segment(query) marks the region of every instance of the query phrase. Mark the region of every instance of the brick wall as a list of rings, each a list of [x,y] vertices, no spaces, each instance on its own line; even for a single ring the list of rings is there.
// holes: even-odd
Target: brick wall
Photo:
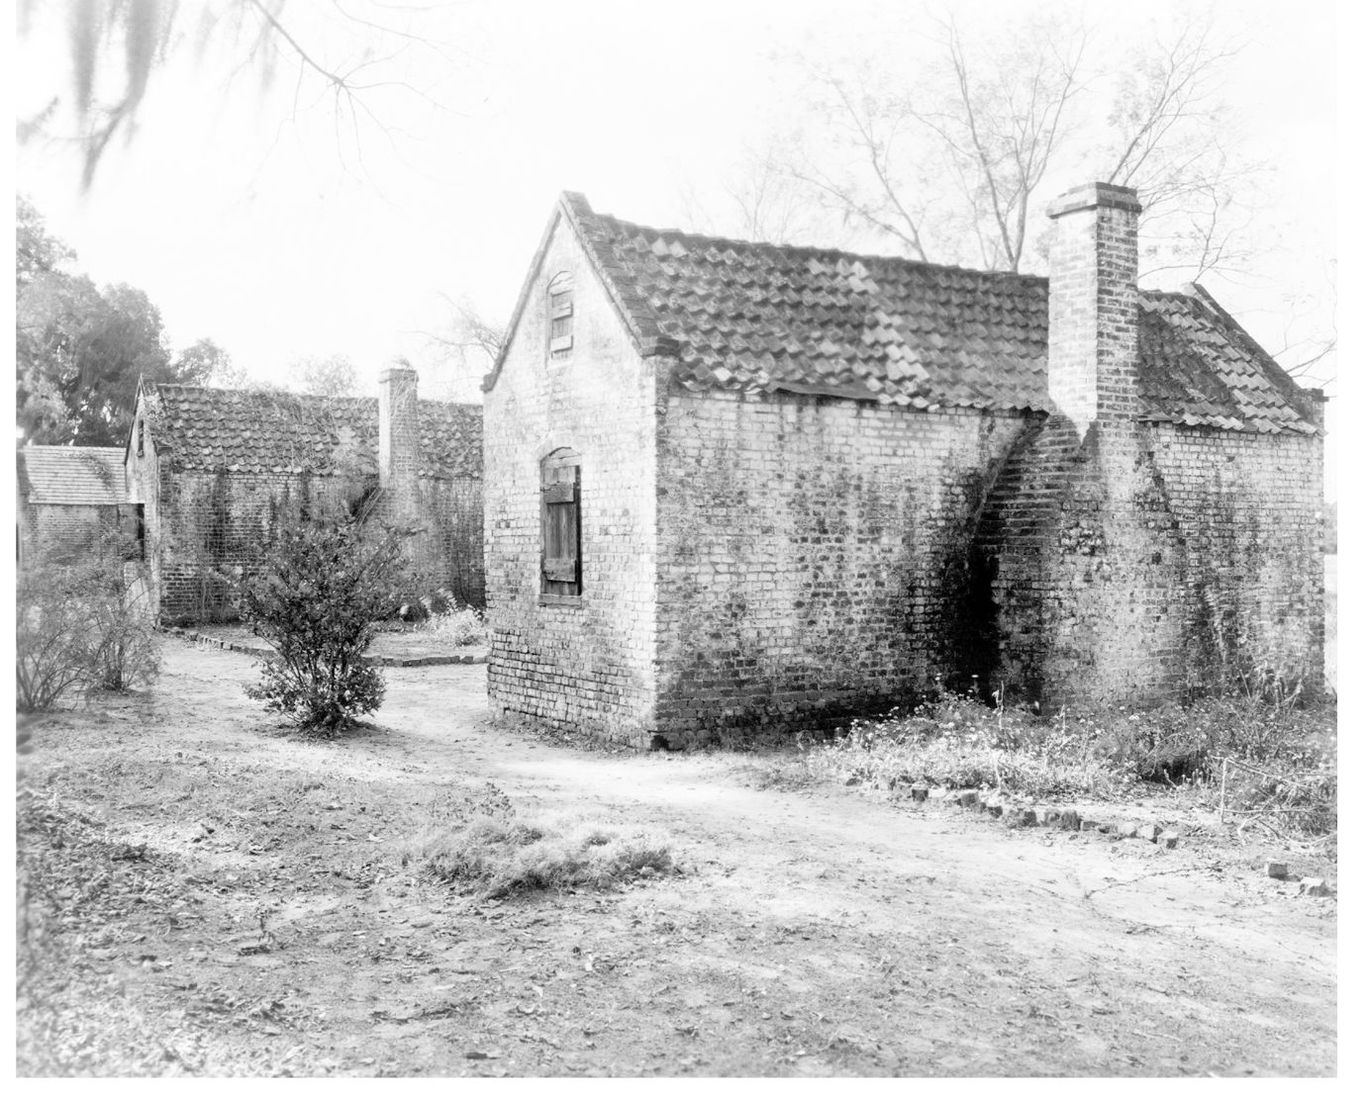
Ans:
[[[1321,544],[1323,438],[1302,435],[1240,433],[1165,425],[1152,426],[1148,436],[1155,466],[1162,476],[1184,546],[1182,576],[1185,658],[1194,687],[1243,689],[1242,676],[1270,672],[1318,692],[1324,680],[1324,572]]]
[[[159,479],[159,539],[156,574],[162,619],[177,621],[236,620],[239,606],[232,589],[232,576],[253,572],[266,548],[277,537],[283,525],[299,518],[333,514],[366,487],[342,477],[216,472],[171,471],[163,462]]]
[[[102,547],[118,529],[118,509],[114,506],[36,504],[21,502],[21,531],[24,541],[21,553],[25,564],[40,564],[44,561],[59,563],[80,563],[92,552]]]
[[[551,726],[584,727],[609,738],[643,743],[650,732],[654,703],[653,675],[656,382],[653,363],[641,361],[602,285],[562,219],[553,230],[542,267],[536,272],[498,379],[485,397],[486,588],[491,641],[488,681],[493,712],[529,716]],[[581,455],[580,521],[583,589],[577,603],[541,603],[541,458],[564,447]],[[566,272],[574,288],[570,351],[550,351],[549,281]]]
[[[933,685],[936,674],[953,675],[963,661],[967,548],[987,478],[1024,425],[1021,417],[954,410],[923,413],[843,399],[713,392],[671,394],[661,434],[659,469],[659,595],[657,631],[660,731],[679,741],[733,728],[822,726],[851,713],[885,709]]]
[[[1095,424],[1080,443],[1072,425],[1056,417],[1008,462],[987,506],[976,546],[990,560],[998,660],[988,676],[1012,695],[1036,698],[1051,707],[1077,700],[1151,702],[1243,687],[1239,677],[1261,667],[1318,688],[1323,674],[1323,575],[1319,553],[1320,439],[1291,434],[1271,435],[1154,424]]]
[[[414,491],[416,522],[419,532],[411,544],[411,556],[425,593],[444,588],[468,604],[481,609],[485,604],[483,516],[483,485],[481,480],[419,478]]]
[[[130,501],[143,503],[149,580],[163,620],[188,622],[237,619],[238,607],[228,576],[253,569],[283,522],[302,516],[333,516],[375,488],[376,476],[265,474],[242,472],[177,471],[157,452],[155,444],[145,444],[141,456],[130,446],[128,481]],[[482,484],[476,479],[420,477],[403,512],[406,523],[420,528],[412,549],[422,594],[445,588],[478,608],[484,605]]]

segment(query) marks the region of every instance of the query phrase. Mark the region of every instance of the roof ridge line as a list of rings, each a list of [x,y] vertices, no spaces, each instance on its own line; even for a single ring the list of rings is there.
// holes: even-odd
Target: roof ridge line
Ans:
[[[621,226],[625,229],[676,237],[710,244],[753,249],[766,249],[813,256],[831,256],[862,261],[889,262],[938,270],[992,277],[1048,282],[1048,275],[999,270],[987,270],[955,264],[948,264],[896,255],[881,255],[813,245],[775,243],[764,241],[752,241],[703,233],[695,233],[673,228],[664,229],[627,220],[609,214],[590,211],[595,218]]]

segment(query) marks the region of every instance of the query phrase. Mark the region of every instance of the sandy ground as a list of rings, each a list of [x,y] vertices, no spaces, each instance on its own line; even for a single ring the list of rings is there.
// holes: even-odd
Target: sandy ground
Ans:
[[[1336,1069],[1335,901],[1308,899],[1231,859],[1090,835],[1007,830],[983,817],[936,806],[898,807],[839,788],[792,791],[748,787],[748,763],[732,756],[585,752],[486,724],[482,665],[390,669],[388,698],[373,727],[336,742],[305,741],[273,724],[241,690],[253,677],[250,657],[166,640],[164,676],[151,696],[102,701],[88,711],[43,717],[19,766],[22,876],[18,1073],[177,1075],[1327,1075]],[[493,903],[424,880],[403,854],[413,839],[491,781],[527,813],[582,816],[664,836],[686,870],[606,892],[540,894]]]

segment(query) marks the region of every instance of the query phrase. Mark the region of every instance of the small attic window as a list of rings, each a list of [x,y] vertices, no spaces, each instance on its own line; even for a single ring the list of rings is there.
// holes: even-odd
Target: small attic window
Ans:
[[[573,345],[573,315],[574,311],[572,275],[568,272],[561,272],[551,279],[547,286],[548,350],[555,357],[567,356]]]
[[[143,458],[145,453],[145,448],[146,426],[145,420],[139,419],[136,425],[136,454],[138,458]]]

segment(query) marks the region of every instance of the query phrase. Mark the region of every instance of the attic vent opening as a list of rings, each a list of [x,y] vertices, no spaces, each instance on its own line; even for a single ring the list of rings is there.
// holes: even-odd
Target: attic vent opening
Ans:
[[[573,345],[573,320],[574,308],[572,275],[568,272],[561,272],[551,279],[547,286],[548,351],[555,358],[567,356]]]

